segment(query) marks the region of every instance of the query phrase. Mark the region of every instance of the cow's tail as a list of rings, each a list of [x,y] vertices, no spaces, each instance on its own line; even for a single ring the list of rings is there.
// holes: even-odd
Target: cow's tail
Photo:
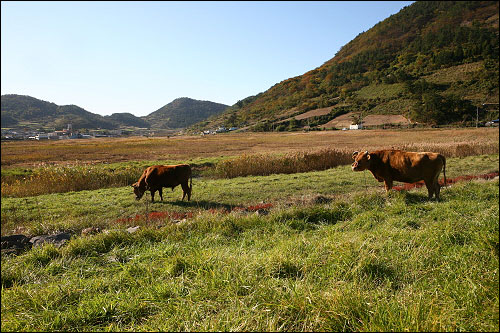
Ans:
[[[192,193],[192,173],[190,176],[190,180],[189,189],[191,195]]]
[[[442,157],[443,164],[443,168],[444,182],[443,186],[446,187],[446,182],[447,184],[446,178],[446,174],[445,169],[446,171],[446,158],[444,156],[440,156]]]

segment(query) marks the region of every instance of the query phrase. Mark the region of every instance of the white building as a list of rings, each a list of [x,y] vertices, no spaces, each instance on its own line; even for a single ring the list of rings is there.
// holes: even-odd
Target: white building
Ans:
[[[48,134],[40,134],[42,133],[38,134],[35,137],[36,140],[44,140],[49,139],[49,138]]]
[[[363,127],[361,123],[359,124],[351,124],[349,129],[351,130],[355,130],[362,129],[362,127]]]

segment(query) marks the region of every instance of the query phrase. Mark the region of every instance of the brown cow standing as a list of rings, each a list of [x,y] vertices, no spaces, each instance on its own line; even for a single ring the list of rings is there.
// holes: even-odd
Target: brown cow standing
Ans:
[[[408,183],[414,183],[423,180],[428,190],[429,200],[434,195],[439,201],[440,186],[438,182],[439,173],[443,170],[444,178],[444,183],[446,186],[446,176],[445,172],[446,164],[446,160],[444,156],[438,153],[428,152],[407,152],[399,150],[380,150],[369,153],[368,151],[362,152],[355,151],[351,156],[355,161],[352,165],[352,171],[362,171],[368,169],[379,182],[384,181],[386,191],[389,191],[393,185],[393,181],[398,181]]]
[[[141,199],[146,190],[151,190],[152,202],[154,202],[154,194],[158,189],[161,200],[163,201],[162,194],[162,187],[169,187],[173,189],[180,184],[183,191],[182,202],[187,194],[187,200],[190,200],[192,188],[192,174],[191,167],[186,164],[181,164],[179,165],[157,165],[151,166],[145,169],[139,180],[130,186],[134,187],[134,192],[137,200]]]

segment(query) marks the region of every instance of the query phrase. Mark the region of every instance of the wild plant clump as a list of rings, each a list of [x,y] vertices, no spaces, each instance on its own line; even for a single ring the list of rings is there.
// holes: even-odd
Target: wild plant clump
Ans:
[[[314,152],[298,152],[281,155],[262,154],[250,155],[245,154],[236,158],[219,162],[216,167],[215,171],[215,175],[220,178],[232,178],[242,176],[257,175],[262,176],[281,173],[286,174],[313,171],[318,171],[350,163],[351,159],[351,153],[345,150],[327,149]]]
[[[22,178],[12,179],[2,179],[1,188],[2,196],[7,197],[16,197],[33,196],[43,194],[56,193],[86,190],[93,190],[101,188],[125,186],[137,180],[140,176],[142,170],[136,168],[130,167],[117,170],[108,168],[104,168],[97,165],[70,165],[68,166],[44,166],[33,169],[32,173]]]

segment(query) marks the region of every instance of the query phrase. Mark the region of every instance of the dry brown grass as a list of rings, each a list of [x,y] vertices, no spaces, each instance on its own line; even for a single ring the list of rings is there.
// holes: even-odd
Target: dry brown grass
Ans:
[[[2,177],[1,188],[1,193],[2,197],[17,197],[34,196],[42,194],[70,192],[70,191],[93,190],[102,188],[126,186],[132,183],[138,179],[142,172],[142,168],[134,167],[129,167],[116,170],[102,167],[98,165],[80,165],[60,166],[45,166],[35,169],[31,175],[18,179],[14,178],[10,179]]]
[[[216,176],[222,178],[232,178],[240,176],[259,175],[266,175],[282,173],[288,174],[292,173],[305,172],[316,170],[323,170],[337,166],[351,163],[351,152],[332,149],[323,149],[323,150],[311,152],[299,152],[282,155],[263,154],[249,155],[245,154],[236,158],[219,162],[216,167],[215,172]]]
[[[292,173],[324,170],[341,165],[346,165],[352,163],[352,150],[321,149],[323,150],[308,152],[300,152],[276,155],[274,154],[267,154],[243,155],[239,157],[219,162],[216,167],[215,172],[215,176],[222,178],[231,178],[240,176],[261,175],[266,175],[282,173],[288,174]],[[426,144],[405,144],[392,146],[391,148],[409,151],[427,151],[438,152],[447,157],[462,157],[487,154],[495,154],[499,152],[498,143],[469,142],[471,143],[448,143]]]
[[[188,161],[195,158],[218,157],[235,157],[245,154],[289,153],[332,149],[349,151],[383,149],[397,146],[418,147],[454,146],[465,145],[496,147],[498,152],[499,128],[465,128],[461,129],[392,130],[334,131],[279,133],[233,133],[205,136],[193,136],[149,138],[142,137],[122,138],[107,138],[83,140],[48,141],[42,142],[26,141],[1,143],[1,167],[34,167],[42,162],[54,164],[68,164],[84,162],[112,162],[158,160],[169,160]]]

